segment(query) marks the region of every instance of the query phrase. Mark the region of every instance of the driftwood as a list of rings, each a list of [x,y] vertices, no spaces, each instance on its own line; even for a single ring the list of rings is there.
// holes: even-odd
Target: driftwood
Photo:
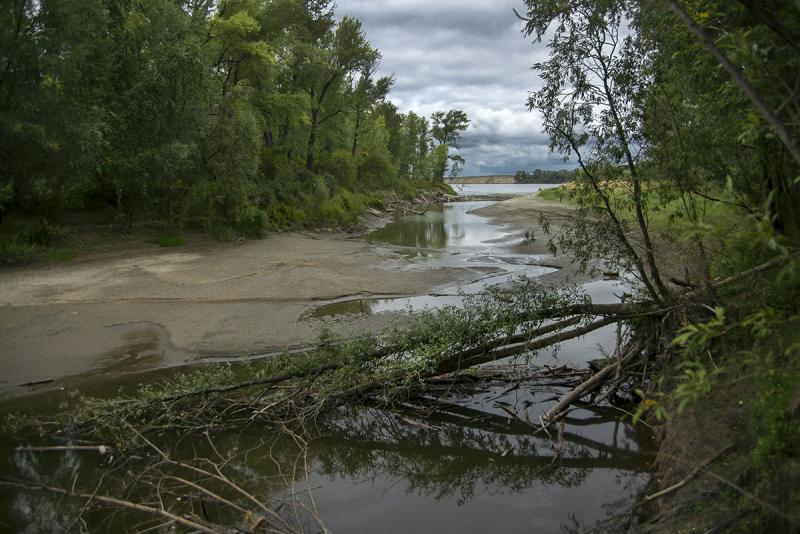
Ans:
[[[600,386],[609,376],[639,354],[641,349],[638,343],[634,343],[628,350],[625,356],[619,360],[606,366],[586,380],[561,399],[557,405],[548,411],[546,415],[542,417],[543,424],[548,425],[555,421],[564,414],[567,408],[572,404],[588,393]]]

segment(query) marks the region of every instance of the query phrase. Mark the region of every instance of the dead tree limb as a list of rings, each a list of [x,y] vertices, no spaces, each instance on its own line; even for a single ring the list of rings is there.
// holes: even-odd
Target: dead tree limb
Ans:
[[[607,317],[593,322],[581,327],[569,330],[533,341],[526,341],[500,347],[494,350],[469,357],[462,357],[462,354],[458,354],[444,360],[437,367],[434,375],[443,374],[490,362],[510,356],[542,349],[570,339],[576,338],[608,325],[619,321],[621,319],[614,317]]]
[[[635,343],[628,349],[628,353],[623,358],[608,365],[583,382],[560,400],[558,404],[550,410],[543,416],[542,420],[545,425],[549,425],[560,417],[570,405],[599,386],[616,370],[621,366],[624,365],[640,352],[640,347],[638,343]]]

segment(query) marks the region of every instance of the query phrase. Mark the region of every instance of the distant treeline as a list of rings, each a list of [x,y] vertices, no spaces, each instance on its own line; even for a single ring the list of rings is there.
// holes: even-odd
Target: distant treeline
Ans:
[[[565,169],[555,170],[550,170],[536,169],[529,173],[524,170],[517,171],[514,175],[514,183],[542,184],[547,184],[564,183],[574,179],[578,170],[569,170]]]
[[[188,226],[259,236],[264,230],[348,222],[362,205],[379,201],[379,190],[409,191],[441,180],[461,167],[464,160],[447,152],[470,122],[462,111],[436,112],[429,118],[399,111],[387,98],[394,79],[375,75],[382,55],[366,39],[359,20],[346,17],[336,20],[331,0],[150,0],[139,2],[112,0],[8,0],[0,10],[0,238],[10,238],[9,221],[38,221],[47,228],[30,234],[43,241],[66,215],[82,210],[108,214],[125,225],[144,218],[165,221],[179,229]]]

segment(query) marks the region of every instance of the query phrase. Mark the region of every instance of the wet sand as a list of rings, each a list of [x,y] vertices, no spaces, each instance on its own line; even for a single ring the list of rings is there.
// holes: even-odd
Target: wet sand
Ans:
[[[239,356],[276,351],[312,342],[318,336],[320,323],[301,319],[314,306],[350,296],[420,295],[444,284],[475,281],[486,273],[465,267],[410,268],[397,247],[376,245],[346,234],[288,234],[274,234],[263,240],[238,243],[199,242],[174,249],[143,248],[132,251],[90,255],[68,264],[0,270],[0,364],[4,369],[0,382],[0,396],[15,396],[37,389],[65,386],[75,377],[96,373],[124,373],[177,365],[211,356]],[[514,232],[503,239],[518,243],[523,232],[536,225],[537,210],[568,216],[569,208],[543,201],[530,194],[508,200],[475,211],[497,222],[510,225]],[[547,257],[545,238],[528,245],[518,246],[519,252],[565,268],[541,277],[554,284],[580,280],[567,259]],[[332,328],[343,331],[364,330],[379,331],[398,319],[400,314],[382,314],[335,321]],[[22,384],[53,380],[33,388]]]

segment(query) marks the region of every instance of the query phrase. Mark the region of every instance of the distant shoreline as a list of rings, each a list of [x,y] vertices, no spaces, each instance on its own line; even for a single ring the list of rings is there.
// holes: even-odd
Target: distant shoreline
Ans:
[[[454,178],[445,178],[445,183],[452,184],[559,184],[568,182],[575,178],[575,171],[543,171],[538,169],[529,174],[522,171],[516,175],[497,175],[475,176],[462,176]]]
[[[512,184],[516,183],[513,175],[491,175],[487,176],[465,176],[445,179],[446,183],[451,184],[455,183],[460,184]]]

